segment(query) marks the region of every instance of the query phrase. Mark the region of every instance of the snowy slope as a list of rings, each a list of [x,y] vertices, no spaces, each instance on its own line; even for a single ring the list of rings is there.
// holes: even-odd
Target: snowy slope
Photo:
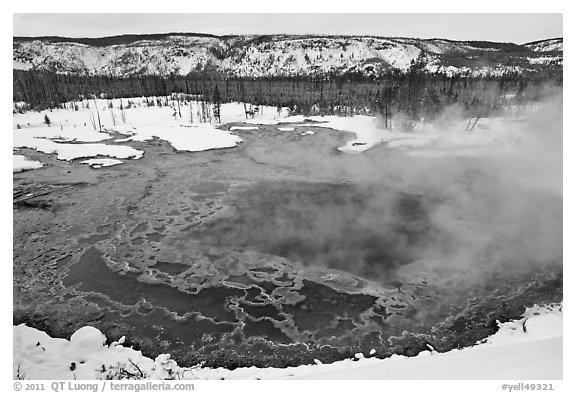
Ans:
[[[124,44],[104,45],[88,44],[70,39],[13,39],[13,68],[24,70],[32,69],[84,75],[163,75],[174,74],[185,75],[192,71],[210,70],[227,75],[255,77],[287,75],[312,75],[329,72],[339,74],[354,72],[372,74],[395,70],[405,72],[420,56],[430,72],[445,71],[452,73],[477,72],[484,74],[501,73],[507,71],[520,71],[524,69],[502,65],[512,63],[510,56],[520,61],[538,54],[543,51],[562,50],[562,39],[544,41],[523,46],[511,44],[480,42],[462,42],[437,39],[392,38],[361,36],[301,36],[281,35],[265,36],[203,37],[173,34],[160,36],[156,39],[128,40]],[[493,56],[500,56],[502,60],[487,66],[483,57],[488,51]],[[538,67],[537,63],[528,63],[525,67]],[[460,59],[466,59],[466,67],[461,63]]]
[[[152,74],[159,75],[171,73],[182,74],[187,74],[199,65],[202,68],[208,63],[214,60],[214,56],[208,52],[215,45],[219,45],[216,41],[202,38],[190,37],[172,37],[165,42],[157,41],[141,41],[137,43],[128,45],[94,46],[71,42],[58,42],[54,43],[38,40],[16,44],[13,51],[14,69],[35,69],[67,73],[94,75],[109,75]]]
[[[52,338],[45,333],[22,324],[13,327],[13,375],[31,379],[96,379],[121,376],[118,369],[123,368],[134,373],[136,369],[130,362],[136,363],[147,379],[279,379],[283,378],[314,379],[508,379],[542,380],[562,378],[562,305],[529,308],[521,320],[500,324],[499,331],[474,347],[442,353],[435,352],[432,348],[412,358],[397,356],[388,359],[366,358],[361,354],[357,354],[357,362],[351,359],[329,364],[306,365],[282,369],[268,368],[239,368],[234,370],[202,368],[197,367],[189,369],[181,368],[167,355],[160,355],[154,360],[144,357],[141,352],[121,346],[123,339],[108,346],[104,343],[106,338],[98,329],[91,327],[82,327],[69,340]]]
[[[540,52],[563,51],[563,38],[552,39],[532,42],[524,45],[525,46],[536,52]]]

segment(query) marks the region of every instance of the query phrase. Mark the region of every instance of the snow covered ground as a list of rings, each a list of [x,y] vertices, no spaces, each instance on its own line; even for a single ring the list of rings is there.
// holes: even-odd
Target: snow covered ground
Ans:
[[[59,160],[90,159],[138,159],[146,152],[121,144],[132,141],[144,141],[156,138],[169,142],[175,150],[192,152],[235,147],[243,140],[230,131],[257,130],[259,125],[277,125],[277,131],[294,131],[296,125],[332,129],[355,134],[355,138],[338,148],[343,152],[360,153],[381,143],[390,148],[405,150],[408,155],[435,157],[456,156],[478,156],[499,149],[511,149],[519,137],[517,122],[501,118],[480,119],[472,131],[465,132],[467,120],[454,123],[449,127],[418,123],[413,130],[406,132],[397,128],[389,129],[382,128],[377,117],[359,115],[351,117],[325,116],[290,116],[287,109],[268,106],[246,106],[241,103],[226,103],[221,106],[221,123],[200,122],[210,116],[214,122],[213,107],[195,101],[189,102],[169,100],[167,106],[165,98],[108,99],[86,100],[68,105],[69,109],[57,109],[51,111],[16,113],[13,117],[13,148],[30,148],[48,154],[55,154]],[[243,123],[247,125],[234,125],[227,131],[217,128],[223,123]],[[254,116],[246,120],[246,110],[253,110]],[[300,135],[314,135],[314,130],[304,130]],[[83,160],[83,164],[93,164],[91,160]],[[49,118],[51,124],[46,124],[45,115]],[[151,100],[155,102],[154,106],[147,105]]]
[[[282,369],[268,368],[241,368],[233,370],[202,368],[181,369],[168,355],[160,355],[154,360],[144,357],[141,352],[122,346],[123,338],[109,346],[105,345],[105,336],[94,327],[82,327],[69,340],[52,338],[45,333],[21,324],[13,327],[13,375],[28,379],[97,379],[126,376],[121,370],[137,375],[140,369],[146,378],[151,379],[284,379],[288,378],[305,379],[378,379],[435,380],[474,379],[545,380],[562,378],[562,304],[542,307],[536,306],[528,309],[520,320],[500,324],[499,332],[473,347],[439,354],[432,349],[411,358],[396,355],[388,359],[365,358],[371,354],[357,354],[355,360],[346,360],[329,364],[306,365]]]
[[[41,162],[29,160],[24,156],[22,155],[13,154],[13,172],[23,172],[21,171],[39,168],[43,166]]]
[[[219,124],[199,123],[201,105],[194,101],[187,107],[183,102],[178,113],[175,101],[171,101],[172,106],[147,106],[145,97],[130,99],[130,108],[126,109],[129,100],[86,100],[76,103],[76,111],[73,103],[68,103],[69,109],[55,109],[50,111],[17,113],[13,115],[13,148],[30,148],[48,154],[57,154],[57,159],[69,161],[80,158],[91,158],[108,159],[112,158],[135,159],[142,157],[144,151],[117,144],[132,141],[145,141],[155,137],[168,141],[176,150],[195,151],[234,147],[243,140],[229,131],[223,131],[216,128]],[[223,121],[227,122],[240,121],[245,118],[243,104],[223,104]],[[266,107],[266,112],[271,117],[278,114],[277,108]],[[116,133],[125,134],[126,138],[112,139]],[[261,114],[255,118],[262,118],[264,112],[262,107]],[[86,160],[81,162],[89,165],[92,161]],[[46,115],[49,120],[49,125],[45,119]]]
[[[30,148],[48,154],[57,154],[57,159],[69,161],[78,158],[104,156],[119,158],[140,158],[143,152],[128,146],[117,146],[93,142],[100,142],[111,138],[110,134],[94,131],[92,128],[80,125],[61,127],[55,125],[51,126],[44,124],[43,115],[34,112],[30,112],[22,115],[14,115],[15,120],[31,124],[26,128],[14,129],[13,136],[13,148]],[[76,112],[68,112],[72,114]]]
[[[239,103],[226,103],[221,106],[221,123],[215,123],[213,109],[210,105],[203,106],[197,101],[179,103],[172,99],[167,106],[165,97],[142,97],[138,98],[107,100],[106,99],[86,100],[66,104],[68,109],[56,109],[38,112],[30,111],[13,114],[13,149],[28,148],[48,154],[56,154],[56,159],[69,161],[82,158],[88,159],[79,162],[94,167],[122,164],[119,159],[138,159],[146,152],[120,144],[132,141],[146,141],[155,137],[168,142],[177,150],[191,152],[234,147],[243,140],[229,131],[242,130],[257,130],[257,126],[234,126],[228,131],[217,129],[221,124],[247,121],[246,110],[252,110],[255,115],[248,120],[254,124],[265,124],[277,122],[281,118],[287,116],[287,110],[268,106],[253,107]],[[42,163],[34,164],[25,161],[25,156],[14,157],[14,171],[38,168]],[[15,103],[15,110],[24,103]],[[212,118],[212,124],[206,118]],[[106,163],[99,166],[98,162]]]
[[[191,151],[191,152],[234,147],[243,140],[241,138],[229,132],[215,129],[214,125],[204,123],[200,124],[187,126],[155,125],[140,126],[132,131],[129,126],[116,127],[120,133],[132,134],[132,136],[121,140],[121,142],[134,141],[142,141],[151,140],[154,136],[167,141],[177,150],[182,151]]]
[[[74,333],[70,340],[51,338],[46,333],[23,325],[14,326],[13,341],[13,358],[14,376],[26,379],[99,379],[119,372],[118,366],[126,364],[135,368],[130,362],[131,360],[140,367],[150,379],[168,379],[171,367],[177,367],[174,361],[170,361],[169,355],[161,355],[154,361],[144,357],[140,352],[122,346],[123,339],[113,343],[109,346],[105,345],[106,338],[98,329],[88,326],[83,327]]]

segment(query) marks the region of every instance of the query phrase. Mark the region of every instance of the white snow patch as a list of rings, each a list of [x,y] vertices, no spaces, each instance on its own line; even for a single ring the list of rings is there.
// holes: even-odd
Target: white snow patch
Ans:
[[[44,165],[40,162],[31,160],[28,160],[25,156],[21,155],[13,155],[13,172],[21,172],[25,170],[36,169],[41,167]]]
[[[48,154],[57,154],[57,159],[68,161],[79,158],[102,156],[106,156],[118,158],[132,158],[137,159],[143,156],[143,151],[137,150],[128,146],[119,146],[96,143],[85,144],[79,143],[57,143],[52,140],[18,135],[19,134],[14,132],[13,147],[27,147]]]
[[[126,137],[128,138],[115,139],[114,142],[117,143],[121,143],[128,142],[133,140],[132,137]]]
[[[107,140],[112,137],[107,133],[97,131],[84,124],[88,119],[88,108],[83,111],[55,110],[51,112],[28,112],[21,114],[14,114],[13,119],[14,126],[13,133],[13,148],[30,148],[48,154],[56,154],[59,160],[69,160],[88,157],[105,156],[120,158],[140,158],[144,153],[129,146],[115,146],[102,143],[91,143]],[[51,126],[44,124],[44,115],[49,115]],[[104,107],[104,102],[99,104]]]
[[[233,126],[234,127],[230,127],[230,131],[234,131],[238,130],[245,131],[254,130],[258,130],[258,127],[249,127]]]
[[[94,168],[98,168],[116,165],[124,163],[123,162],[123,161],[115,159],[110,159],[97,158],[93,159],[90,159],[82,161],[79,163],[86,164],[87,164]]]
[[[293,127],[278,127],[277,130],[280,131],[286,132],[290,131],[294,131],[296,129]]]
[[[56,126],[41,126],[33,126],[14,130],[14,137],[19,140],[23,140],[31,138],[37,138],[72,142],[98,142],[112,138],[108,133],[95,131],[93,128],[80,125],[75,127],[71,126],[62,127]]]
[[[229,128],[230,131],[241,130],[258,130],[259,128],[260,127],[248,126],[234,126]]]
[[[167,141],[177,150],[191,152],[234,147],[239,143],[243,141],[241,138],[227,131],[216,129],[214,125],[205,123],[199,124],[192,124],[188,126],[174,126],[170,125],[158,126],[141,126],[134,129],[119,127],[118,128],[123,134],[133,134],[126,140],[141,141],[151,140],[154,136]]]
[[[316,133],[313,131],[309,130],[307,131],[306,131],[300,134],[302,136],[313,135]]]

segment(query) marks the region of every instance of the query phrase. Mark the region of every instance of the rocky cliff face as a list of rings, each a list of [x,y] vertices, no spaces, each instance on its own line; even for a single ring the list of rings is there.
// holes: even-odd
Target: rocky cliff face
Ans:
[[[71,74],[124,76],[129,75],[164,75],[177,74],[184,75],[196,71],[209,71],[231,76],[259,77],[305,75],[328,73],[342,74],[358,72],[367,75],[396,71],[407,72],[413,64],[430,72],[444,72],[449,74],[498,75],[509,72],[529,72],[551,67],[562,68],[563,56],[563,38],[540,41],[522,45],[476,41],[452,41],[440,39],[389,38],[362,36],[292,36],[284,35],[262,36],[218,36],[191,34],[162,34],[143,36],[124,36],[89,39],[79,39],[56,37],[43,37],[37,38],[15,37],[13,41],[13,69],[40,70]]]

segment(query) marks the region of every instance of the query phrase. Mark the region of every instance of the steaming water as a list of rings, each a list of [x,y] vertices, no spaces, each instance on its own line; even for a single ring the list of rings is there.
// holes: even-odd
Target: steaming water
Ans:
[[[311,266],[322,266],[339,269],[370,278],[380,275],[401,265],[412,261],[434,236],[434,229],[429,217],[428,206],[433,204],[430,198],[403,193],[374,184],[340,184],[284,181],[272,182],[263,182],[240,193],[233,201],[233,214],[213,221],[203,228],[191,231],[189,236],[202,242],[225,247],[238,247],[284,257]]]
[[[369,293],[347,293],[305,278],[298,280],[267,265],[234,275],[211,260],[209,275],[219,268],[223,283],[192,292],[164,283],[146,282],[135,273],[118,274],[108,267],[100,251],[90,247],[62,280],[67,287],[79,284],[79,291],[101,293],[99,304],[113,303],[102,322],[128,324],[137,335],[168,343],[174,351],[186,351],[177,346],[182,343],[209,351],[216,348],[219,337],[227,337],[237,344],[242,338],[263,337],[277,344],[329,340],[331,345],[352,345],[374,333],[374,346],[404,331],[421,332],[437,323],[463,304],[475,289],[485,287],[493,289],[510,277],[546,266],[562,266],[562,193],[557,181],[561,168],[561,140],[556,135],[560,126],[557,121],[528,123],[526,133],[537,137],[504,154],[501,149],[486,157],[412,157],[380,147],[361,155],[319,154],[311,144],[305,152],[285,148],[280,155],[277,149],[257,149],[259,161],[270,167],[279,162],[294,171],[306,168],[314,176],[268,179],[230,190],[225,182],[204,181],[190,188],[190,200],[208,200],[211,194],[226,191],[224,196],[225,212],[179,234],[184,241],[232,253],[240,261],[244,251],[258,251],[272,261],[277,255],[306,266],[337,269],[361,276],[379,284],[403,287],[389,297],[384,307]],[[130,235],[139,236],[131,242],[158,242],[165,246],[162,230],[150,233],[146,222],[135,226]],[[152,268],[171,275],[182,275],[189,265],[159,262]],[[428,286],[424,292],[409,292],[408,287]],[[99,234],[86,239],[86,243],[108,236]],[[196,272],[181,280],[203,278]],[[171,209],[168,215],[176,218],[180,212]]]

